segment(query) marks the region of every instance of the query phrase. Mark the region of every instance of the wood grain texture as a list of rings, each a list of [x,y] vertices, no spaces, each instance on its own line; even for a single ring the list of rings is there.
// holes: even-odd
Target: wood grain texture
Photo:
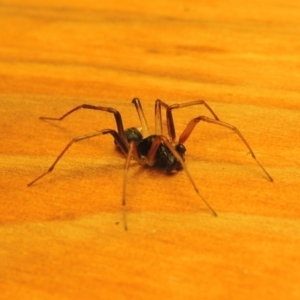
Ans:
[[[299,88],[300,54],[300,5],[298,1],[214,1],[112,1],[100,4],[95,1],[38,1],[0,0],[0,185],[1,189],[0,212],[0,299],[152,299],[156,297],[174,299],[300,299],[300,214],[299,201],[300,92]],[[154,101],[159,98],[170,104],[205,98],[221,119],[239,128],[275,181],[271,184],[249,155],[247,150],[234,133],[214,125],[199,124],[186,144],[187,150],[186,160],[189,170],[202,193],[219,214],[218,218],[212,217],[194,191],[183,171],[173,176],[132,163],[129,174],[127,194],[129,232],[123,232],[121,198],[124,158],[116,150],[110,137],[103,137],[78,143],[71,148],[52,173],[30,188],[26,184],[46,170],[66,144],[75,136],[104,128],[116,128],[112,116],[96,111],[79,111],[62,122],[40,121],[39,116],[60,116],[77,105],[87,103],[113,107],[121,111],[126,127],[140,125],[131,101],[133,97],[141,98],[148,121],[154,130]],[[192,117],[209,114],[200,106],[175,112],[177,131],[181,132]]]

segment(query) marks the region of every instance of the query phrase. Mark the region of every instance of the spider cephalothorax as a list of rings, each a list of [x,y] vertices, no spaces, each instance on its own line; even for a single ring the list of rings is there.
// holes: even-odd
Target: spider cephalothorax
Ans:
[[[125,209],[126,201],[126,191],[127,175],[131,159],[136,160],[139,164],[160,167],[164,169],[168,172],[184,169],[188,177],[196,192],[213,214],[216,216],[216,213],[200,193],[187,168],[185,162],[185,155],[186,149],[184,145],[185,141],[189,138],[196,125],[201,121],[222,126],[227,128],[233,131],[237,134],[248,149],[251,155],[264,172],[270,181],[274,180],[256,158],[253,151],[239,130],[234,126],[224,122],[220,121],[214,112],[204,100],[200,100],[179,104],[168,105],[160,100],[156,100],[155,105],[155,134],[149,135],[149,131],[146,119],[140,102],[138,98],[134,98],[132,102],[135,106],[141,122],[143,135],[137,128],[133,127],[124,130],[121,114],[114,108],[83,104],[74,108],[59,118],[40,117],[41,119],[56,120],[62,120],[71,113],[80,109],[93,109],[108,112],[114,115],[117,127],[117,131],[113,129],[105,129],[88,134],[76,137],[69,142],[48,170],[29,183],[28,187],[52,171],[60,159],[73,143],[98,136],[109,134],[114,138],[114,141],[118,148],[125,154],[126,158],[124,177],[122,205]],[[199,116],[194,118],[190,121],[177,141],[173,117],[172,110],[195,105],[204,105],[210,112],[214,118],[210,118],[205,116]],[[162,117],[161,112],[163,107],[166,111],[166,117],[168,133],[169,138],[163,134]],[[127,230],[126,214],[124,212],[124,226]]]
[[[167,172],[171,172],[175,170],[179,170],[182,169],[182,165],[165,144],[161,141],[158,147],[156,152],[153,166],[165,169]],[[137,149],[140,156],[147,158],[150,149],[153,142],[159,136],[155,135],[151,135],[141,140],[137,144]],[[177,144],[174,148],[184,161],[184,156],[186,149],[183,144]]]

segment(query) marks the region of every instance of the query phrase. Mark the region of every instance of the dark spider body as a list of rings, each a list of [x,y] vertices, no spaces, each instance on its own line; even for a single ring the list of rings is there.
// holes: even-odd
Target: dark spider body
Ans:
[[[182,165],[181,164],[170,151],[166,145],[162,142],[159,147],[156,154],[155,160],[155,164],[154,166],[165,169],[167,173],[171,173],[173,171],[178,171],[182,169]],[[174,148],[184,161],[185,161],[185,155],[186,149],[184,145],[182,144],[176,144]],[[151,143],[156,136],[154,135],[144,139],[139,145],[138,143],[138,148],[140,148],[140,144],[142,144],[144,140],[149,140],[150,137],[151,139]],[[148,146],[150,150],[151,144],[148,145]]]
[[[181,163],[177,160],[173,154],[163,142],[161,142],[158,147],[155,156],[154,166],[164,169],[169,173],[175,170],[177,171],[183,168],[182,167]],[[159,135],[151,135],[145,138],[144,139],[142,135],[138,129],[134,127],[125,130],[125,134],[128,142],[129,143],[133,141],[136,143],[137,149],[138,154],[141,159],[145,159],[148,155],[151,148],[153,142]],[[184,156],[186,149],[183,144],[175,144],[175,149],[184,161]]]
[[[114,115],[117,127],[117,131],[113,129],[103,129],[98,131],[73,138],[66,146],[47,171],[42,174],[28,184],[30,186],[43,177],[52,171],[58,162],[72,144],[80,141],[102,135],[111,135],[114,139],[115,145],[122,151],[126,158],[123,187],[123,194],[122,203],[125,213],[126,197],[126,190],[127,176],[131,160],[133,159],[140,163],[140,164],[162,168],[168,172],[177,171],[183,168],[196,192],[213,214],[213,215],[218,216],[214,210],[200,193],[187,168],[185,162],[185,155],[186,149],[184,145],[185,141],[189,138],[196,125],[201,121],[222,126],[227,128],[233,131],[237,134],[248,149],[251,155],[267,176],[270,181],[274,180],[256,158],[252,149],[238,129],[234,126],[224,122],[220,121],[218,117],[204,100],[198,100],[186,103],[169,105],[160,100],[156,100],[155,105],[155,134],[149,135],[148,125],[140,102],[138,98],[134,98],[132,102],[135,106],[141,122],[143,134],[147,137],[143,137],[141,133],[137,128],[133,127],[124,130],[121,114],[114,108],[83,104],[69,111],[59,118],[45,117],[41,117],[41,119],[54,120],[58,121],[63,119],[72,113],[80,109],[90,109],[108,112]],[[214,118],[210,118],[205,116],[199,116],[191,119],[177,141],[172,110],[195,105],[203,105],[212,114]],[[163,107],[166,111],[166,117],[168,133],[168,137],[163,134],[162,118],[161,113]],[[124,228],[127,229],[126,215],[124,212]]]

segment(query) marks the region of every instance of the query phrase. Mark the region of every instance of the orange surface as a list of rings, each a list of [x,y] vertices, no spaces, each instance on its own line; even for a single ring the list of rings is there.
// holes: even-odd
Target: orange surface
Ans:
[[[25,1],[0,1],[0,166],[1,199],[0,204],[0,299],[73,299],[77,298],[120,299],[254,299],[300,299],[300,258],[299,157],[300,137],[299,48],[300,4],[296,1],[254,1],[247,3],[240,1],[152,1],[146,4],[140,1],[124,1],[101,4],[94,1]],[[80,110],[61,122],[41,121],[38,116],[59,116],[78,105],[85,103],[114,107],[121,112],[125,127],[140,126],[134,107],[130,102],[133,97],[140,97],[150,126],[154,130],[154,101],[159,98],[170,104],[205,99],[221,119],[238,127],[253,149],[259,160],[274,178],[274,183],[269,182],[236,135],[226,128],[199,123],[187,143],[186,161],[188,169],[201,192],[220,216],[213,218],[196,194],[183,171],[169,177],[163,172],[132,163],[129,172],[127,190],[128,231],[124,232],[121,205],[124,159],[115,149],[111,137],[104,136],[79,143],[71,147],[52,173],[28,189],[27,184],[49,167],[63,148],[73,137],[105,128],[115,128],[113,117],[103,112]],[[203,107],[199,106],[174,112],[178,135],[193,117],[210,114]]]

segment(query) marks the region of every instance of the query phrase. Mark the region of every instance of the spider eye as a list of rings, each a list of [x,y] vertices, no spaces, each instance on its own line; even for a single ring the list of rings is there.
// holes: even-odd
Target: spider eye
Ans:
[[[182,156],[185,154],[186,150],[185,146],[182,144],[177,144],[175,148],[178,153]]]

